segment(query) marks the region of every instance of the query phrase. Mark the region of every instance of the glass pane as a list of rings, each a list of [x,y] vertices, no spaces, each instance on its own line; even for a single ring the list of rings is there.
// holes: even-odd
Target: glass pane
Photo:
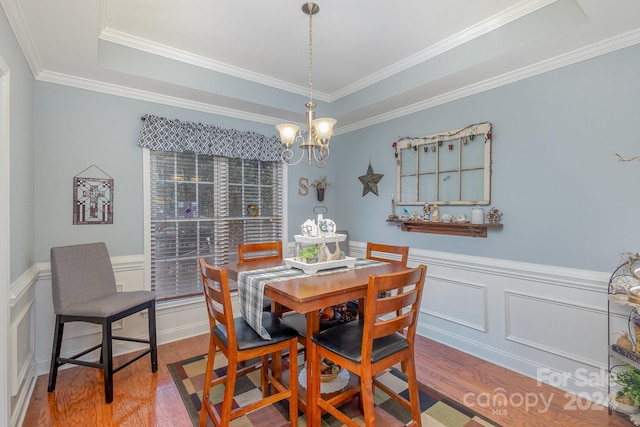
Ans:
[[[195,153],[179,153],[177,157],[175,175],[175,179],[179,181],[192,181],[196,180],[197,176],[196,169],[196,165],[195,161],[196,157]]]
[[[462,199],[469,201],[480,201],[484,200],[484,170],[472,170],[470,171],[464,171],[461,173],[462,179]]]
[[[457,140],[453,140],[449,141],[444,141],[438,150],[439,158],[439,164],[438,166],[440,171],[447,170],[457,170],[459,165],[459,154]]]
[[[402,192],[400,202],[410,202],[417,201],[416,175],[411,175],[409,176],[404,176],[400,178],[401,182],[401,186]]]
[[[480,168],[484,167],[484,135],[479,135],[472,140],[467,137],[467,143],[462,145],[461,169]]]
[[[423,201],[433,201],[437,200],[436,187],[436,174],[425,174],[420,176],[419,181],[419,196],[418,200]]]
[[[420,173],[431,172],[435,172],[437,165],[437,155],[435,151],[431,151],[431,147],[435,147],[435,145],[428,146],[428,144],[418,148],[419,159],[419,163]],[[424,198],[419,200],[425,200]]]
[[[156,219],[175,218],[175,182],[159,181],[155,183],[155,192],[152,188],[151,216],[152,220]]]
[[[215,199],[214,192],[215,188],[214,184],[205,183],[198,185],[198,197],[199,201],[198,204],[199,208],[198,217],[203,218],[214,218],[214,203]]]
[[[412,174],[416,174],[416,165],[417,151],[412,148],[408,148],[410,149],[405,149],[401,150],[401,175]]]
[[[438,200],[443,201],[459,201],[459,179],[457,173],[441,173],[439,176],[439,183],[440,183],[438,195]]]
[[[177,183],[177,218],[190,218],[197,217],[198,204],[196,194],[196,184],[192,183]]]
[[[213,156],[199,155],[198,158],[198,175],[201,182],[214,182],[214,167]]]

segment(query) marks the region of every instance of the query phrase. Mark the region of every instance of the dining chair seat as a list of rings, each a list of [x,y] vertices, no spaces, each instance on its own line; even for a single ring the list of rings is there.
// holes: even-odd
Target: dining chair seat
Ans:
[[[342,325],[338,333],[332,330],[325,333],[321,332],[313,337],[313,341],[317,344],[331,351],[340,356],[348,359],[356,363],[362,363],[362,342],[364,322],[359,320]],[[399,333],[397,333],[374,340],[371,355],[371,362],[375,363],[383,359],[408,348],[409,345],[405,336]]]
[[[236,339],[237,350],[246,350],[258,348],[263,346],[267,343],[271,344],[289,340],[293,337],[297,337],[297,332],[280,320],[281,318],[269,312],[262,312],[262,324],[272,338],[270,341],[266,341],[241,317],[234,318],[234,324]],[[228,347],[228,340],[227,331],[223,324],[217,323],[212,331],[224,345]]]

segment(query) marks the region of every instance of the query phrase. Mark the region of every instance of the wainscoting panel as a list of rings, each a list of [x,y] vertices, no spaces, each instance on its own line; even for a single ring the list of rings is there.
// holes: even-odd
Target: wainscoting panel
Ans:
[[[435,317],[483,332],[487,331],[487,297],[486,286],[477,284],[449,279],[437,276],[428,276],[428,294],[423,300],[421,307],[422,312]]]
[[[591,343],[594,337],[607,337],[607,312],[601,308],[596,308],[575,304],[565,301],[543,298],[528,294],[507,291],[505,295],[506,313],[506,321],[505,338],[509,340],[598,368],[602,367],[602,360],[598,360],[602,353],[602,348],[594,348]],[[537,313],[532,318],[531,313]]]
[[[21,426],[35,383],[36,373],[36,341],[35,336],[37,316],[35,306],[35,285],[38,273],[37,268],[33,267],[29,269],[10,285],[10,303],[9,346],[8,350],[9,358],[9,369],[7,376],[11,398],[11,426]]]

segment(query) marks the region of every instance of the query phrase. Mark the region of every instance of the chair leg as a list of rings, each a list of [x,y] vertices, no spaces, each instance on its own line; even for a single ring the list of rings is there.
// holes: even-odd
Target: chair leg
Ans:
[[[102,353],[105,393],[105,400],[107,404],[111,403],[113,400],[113,368],[112,345],[112,325],[110,319],[103,319],[102,327],[103,331],[102,342]]]
[[[151,369],[153,373],[157,372],[158,368],[157,359],[157,347],[156,326],[155,301],[151,301],[148,310],[148,321],[149,337],[151,352],[150,354],[151,358]]]
[[[297,354],[297,339],[294,339],[290,347],[289,354],[289,387],[292,393],[292,397],[289,401],[289,414],[291,427],[298,427],[298,370],[297,361],[298,363]]]
[[[421,427],[421,421],[420,406],[418,386],[415,364],[413,357],[409,358],[411,359],[406,360],[406,366],[407,370],[406,374],[407,378],[410,402],[411,408],[412,419],[414,422],[414,426]]]
[[[199,427],[205,427],[208,412],[207,407],[209,400],[211,385],[212,375],[214,367],[216,348],[215,344],[213,340],[210,335],[209,350],[208,355],[203,394],[202,400],[202,404],[200,414]]]
[[[237,376],[238,363],[236,358],[232,357],[232,360],[228,360],[228,364],[223,399],[220,416],[220,424],[224,426],[229,425],[231,418],[231,414]]]
[[[60,365],[58,361],[58,358],[60,355],[64,326],[60,316],[56,314],[56,322],[54,330],[54,334],[50,367],[48,386],[48,392],[51,392],[55,390],[58,369]]]
[[[269,397],[269,383],[268,379],[269,361],[269,355],[265,355],[261,357],[262,366],[261,369],[261,385],[263,398]],[[273,354],[271,359],[273,360],[273,357],[275,357],[275,354]]]
[[[362,407],[361,409],[364,415],[365,423],[366,426],[375,426],[375,414],[373,393],[372,376],[371,371],[368,372],[362,372],[361,381],[360,403]]]

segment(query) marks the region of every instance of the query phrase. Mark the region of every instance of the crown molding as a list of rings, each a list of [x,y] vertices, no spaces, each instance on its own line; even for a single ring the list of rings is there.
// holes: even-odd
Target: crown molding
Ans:
[[[43,71],[37,76],[37,80],[82,89],[144,101],[193,110],[213,114],[267,124],[274,125],[281,122],[282,120],[272,117],[248,112],[224,107],[190,100],[156,93],[124,86],[79,77],[61,73],[47,71]]]
[[[238,67],[214,60],[182,50],[157,43],[109,28],[105,28],[100,35],[99,39],[170,59],[189,64],[249,81],[304,96],[308,96],[309,89],[306,87],[295,85]],[[314,91],[314,98],[324,102],[328,102],[330,98],[328,94],[316,91]]]
[[[42,70],[42,64],[37,54],[37,51],[26,25],[23,13],[19,6],[18,2],[14,0],[0,0],[0,2],[13,32],[31,70],[33,77],[38,76]]]
[[[453,101],[493,89],[550,71],[567,66],[634,45],[640,44],[640,30],[634,30],[623,34],[568,53],[515,70],[441,95],[391,111],[348,125],[337,128],[334,134],[338,135],[350,132],[404,116]]]
[[[565,54],[510,72],[434,97],[357,122],[335,128],[334,135],[340,135],[394,119],[486,91],[540,74],[599,56],[640,43],[640,30],[634,30],[623,34]],[[135,99],[167,105],[267,124],[274,125],[281,122],[279,118],[247,112],[150,92],[55,72],[43,71],[36,76],[37,80]]]
[[[558,0],[529,0],[517,4],[503,11],[445,39],[428,48],[421,51],[407,58],[368,76],[352,84],[330,94],[329,97],[331,102],[356,92],[435,57],[453,49],[522,17],[557,1]]]

